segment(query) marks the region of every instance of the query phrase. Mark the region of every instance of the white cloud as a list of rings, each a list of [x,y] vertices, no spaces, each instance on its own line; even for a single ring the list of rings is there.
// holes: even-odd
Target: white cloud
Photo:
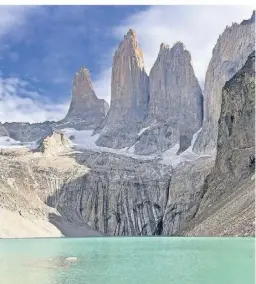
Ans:
[[[28,16],[29,16],[31,12],[35,10],[37,8],[34,6],[0,6],[0,39],[14,31],[14,30],[22,28],[23,25],[26,24]]]
[[[150,70],[157,56],[161,42],[165,42],[171,45],[178,41],[182,41],[191,53],[192,57],[192,63],[199,81],[203,83],[207,66],[211,57],[211,53],[219,35],[224,31],[225,27],[233,22],[240,22],[244,19],[249,18],[252,12],[253,8],[249,6],[153,6],[148,9],[130,16],[123,21],[120,26],[113,28],[113,36],[120,42],[130,27],[137,31],[138,41],[144,53],[144,59],[147,72]],[[68,109],[69,101],[60,104],[56,104],[46,99],[38,91],[30,90],[28,82],[17,78],[4,78],[0,69],[0,122],[10,121],[39,122],[46,120],[58,120],[64,117]],[[17,36],[23,33],[23,28],[27,23],[30,13],[35,11],[35,7],[18,6],[12,7],[0,6],[0,40],[9,35]],[[111,74],[111,66],[106,66],[105,59],[101,62],[104,67],[93,83],[98,97],[103,98],[110,102]],[[103,58],[107,56],[112,59],[116,46],[110,49],[108,53]],[[8,45],[6,45],[2,42],[0,49],[8,49]]]
[[[69,102],[60,103],[57,104],[46,99],[37,92],[29,90],[27,87],[31,87],[29,82],[20,79],[18,78],[13,77],[9,78],[0,78],[0,122],[11,122],[15,121],[26,122],[42,122],[48,120],[52,120],[56,121],[62,119],[66,114],[69,106]]]
[[[11,122],[15,121],[26,122],[41,122],[47,120],[58,120],[63,118],[66,114],[69,106],[69,102],[59,103],[57,104],[46,99],[38,92],[31,89],[32,85],[28,82],[17,77],[12,77],[4,78],[1,69],[0,72],[0,122]],[[41,7],[29,6],[0,6],[0,40],[3,41],[5,36],[20,37],[26,32],[25,26],[28,22],[29,16],[36,12],[40,12]],[[18,55],[14,53],[10,53],[11,60],[16,60]],[[10,47],[2,42],[0,49],[3,50]]]
[[[114,28],[113,32],[115,37],[121,41],[129,28],[136,30],[139,43],[143,51],[146,70],[148,74],[156,59],[159,51],[160,44],[163,42],[171,46],[178,41],[182,41],[190,52],[192,57],[192,63],[197,77],[202,87],[207,67],[211,57],[212,50],[216,43],[219,35],[223,32],[226,26],[236,22],[240,23],[242,20],[250,17],[253,10],[252,6],[153,6],[148,9],[130,16],[118,27]],[[108,99],[110,98],[110,81],[109,70],[110,66],[107,66],[106,70],[103,70],[98,79],[95,86],[96,93],[98,97]],[[111,51],[109,55],[111,56],[113,52]]]

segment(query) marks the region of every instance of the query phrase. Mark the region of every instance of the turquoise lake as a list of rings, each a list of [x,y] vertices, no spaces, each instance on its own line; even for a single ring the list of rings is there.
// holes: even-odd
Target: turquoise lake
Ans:
[[[0,239],[0,284],[134,284],[255,284],[255,238],[188,238],[154,237],[128,237],[112,238],[85,238],[71,239],[67,238],[49,239]],[[74,256],[79,259],[75,262],[67,262],[64,257]]]

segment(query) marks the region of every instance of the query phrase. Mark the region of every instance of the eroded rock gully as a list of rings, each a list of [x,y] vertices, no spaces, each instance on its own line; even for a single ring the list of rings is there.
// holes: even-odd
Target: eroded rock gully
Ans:
[[[162,44],[158,58],[148,78],[144,68],[143,55],[133,30],[129,30],[120,45],[113,60],[111,105],[106,117],[106,103],[97,98],[93,89],[89,71],[83,67],[75,74],[71,105],[67,116],[63,121],[33,124],[25,123],[10,123],[0,124],[0,135],[5,143],[10,138],[24,142],[37,142],[37,147],[30,150],[21,145],[0,150],[0,211],[10,212],[21,218],[32,221],[33,230],[32,236],[42,236],[37,229],[43,226],[43,235],[49,236],[48,227],[41,224],[42,219],[54,225],[59,231],[53,234],[69,236],[107,235],[111,236],[128,235],[197,235],[209,236],[230,235],[253,236],[255,227],[254,215],[255,125],[255,57],[254,52],[254,14],[251,19],[227,28],[218,40],[206,75],[205,90],[205,109],[204,122],[195,144],[191,145],[192,134],[198,131],[202,122],[202,93],[190,62],[191,56],[180,42],[170,48]],[[73,131],[72,142],[59,129],[67,127],[97,133],[97,147],[85,141],[91,134]],[[0,213],[0,231],[0,235],[17,236],[8,231],[8,226]],[[83,139],[76,144],[76,135],[84,135]],[[216,147],[216,155],[206,157],[205,153],[215,153]]]
[[[169,166],[164,166],[156,162],[148,161],[141,162],[130,158],[108,153],[100,154],[86,151],[76,157],[77,161],[82,164],[86,164],[90,170],[84,175],[66,183],[51,196],[47,198],[47,204],[54,207],[71,222],[76,222],[79,220],[83,220],[95,229],[107,235],[171,235],[176,233],[182,228],[183,223],[193,217],[199,205],[200,199],[200,188],[208,171],[209,166],[209,158],[202,159],[200,162],[187,165],[185,169],[181,166],[175,169]],[[189,182],[184,183],[184,171],[188,176]]]

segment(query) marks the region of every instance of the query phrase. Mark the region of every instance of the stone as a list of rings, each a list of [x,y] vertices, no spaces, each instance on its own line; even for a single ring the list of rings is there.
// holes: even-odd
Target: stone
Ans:
[[[74,76],[72,92],[72,98],[71,102],[70,107],[66,116],[64,119],[55,124],[55,128],[74,128],[78,130],[91,130],[98,126],[105,116],[108,110],[108,105],[106,101],[102,99],[98,99],[93,88],[93,87],[89,70],[86,67],[82,66]]]
[[[0,123],[0,137],[7,136],[9,136],[9,134],[5,127]]]
[[[111,113],[107,117],[96,129],[102,131],[98,141],[107,146],[121,148],[128,145],[137,145],[137,151],[144,155],[156,154],[151,156],[133,155],[129,156],[130,152],[105,149],[88,150],[74,145],[59,131],[54,130],[54,122],[42,124],[13,124],[3,125],[15,138],[30,139],[44,136],[36,152],[25,148],[9,149],[0,149],[0,209],[14,213],[23,212],[21,218],[43,218],[53,224],[66,236],[107,235],[111,236],[174,235],[233,235],[253,236],[255,231],[254,215],[255,199],[253,178],[255,167],[254,143],[255,129],[255,55],[251,54],[242,69],[234,74],[221,91],[220,115],[217,130],[217,155],[198,155],[189,150],[182,153],[188,146],[191,140],[191,134],[181,118],[186,116],[191,117],[191,127],[200,128],[200,112],[187,112],[180,116],[176,113],[168,113],[172,106],[157,100],[157,87],[155,87],[155,100],[146,100],[146,93],[150,94],[141,56],[134,31],[129,31],[119,48],[114,59],[112,83],[114,94]],[[168,62],[170,49],[176,54],[173,58],[175,63],[163,63],[163,66],[177,68],[177,73],[182,75],[197,90],[197,81],[189,66],[190,59],[182,44],[178,43],[173,50],[162,43],[160,52]],[[182,109],[181,96],[189,94],[186,86],[177,84],[172,87],[178,95],[181,88],[179,100],[175,102]],[[178,142],[180,143],[179,156],[165,155],[165,149]],[[193,96],[193,109],[200,109],[196,99],[198,92]],[[146,105],[136,104],[135,98],[145,99]],[[163,82],[163,73],[160,69],[154,79],[159,76],[159,82]],[[160,85],[165,96],[170,95],[164,84]],[[241,45],[246,44],[250,36],[247,32]],[[5,235],[4,229],[0,228],[0,236]],[[252,24],[250,22],[243,22],[244,27]],[[75,131],[72,140],[77,140]],[[177,160],[177,164],[172,164],[172,159]],[[40,226],[39,222],[34,221],[35,225]],[[47,134],[48,129],[53,133]],[[126,111],[122,117],[122,110]],[[181,75],[177,79],[181,81]]]
[[[49,135],[53,133],[53,131],[52,126],[54,122],[46,121],[47,122],[39,123],[22,123],[18,122],[4,123],[3,125],[6,130],[7,130],[8,134],[9,137],[15,140],[23,142],[32,142],[37,141],[48,136]]]
[[[217,152],[215,164],[210,173],[205,180],[202,190],[202,200],[198,209],[194,223],[187,232],[188,235],[212,236],[231,235],[243,236],[248,235],[253,236],[255,233],[255,182],[252,178],[255,172],[255,51],[249,55],[245,64],[225,85],[222,91],[222,99],[220,117],[218,124]]]
[[[149,97],[149,93],[148,76],[145,71],[144,66],[143,54],[138,44],[135,31],[129,30],[120,44],[113,58],[111,86],[111,99],[110,108],[104,122],[104,126],[96,143],[99,146],[103,146],[111,148],[123,148],[128,146],[132,146],[135,142],[137,135],[142,123],[146,117]]]
[[[46,155],[54,156],[66,151],[71,149],[71,142],[63,133],[54,131],[53,133],[40,141],[39,150]]]
[[[212,57],[208,67],[205,80],[204,95],[204,118],[202,131],[199,134],[192,150],[197,153],[202,153],[211,154],[216,152],[216,148],[218,131],[218,122],[220,115],[222,96],[222,89],[226,81],[230,80],[238,70],[240,70],[245,63],[249,55],[255,48],[255,12],[250,19],[244,21],[240,24],[235,23],[227,27],[221,35],[220,35],[212,53]]]
[[[76,257],[67,257],[66,256],[65,261],[74,262],[78,261],[78,258]]]
[[[171,48],[165,44],[161,44],[159,53],[154,65],[150,71],[149,80],[149,91],[150,95],[147,119],[144,126],[150,128],[139,137],[139,141],[135,146],[135,152],[138,154],[147,154],[159,151],[164,151],[172,147],[182,139],[184,142],[184,138],[188,140],[187,147],[189,147],[193,134],[201,128],[203,117],[203,101],[202,92],[191,63],[191,55],[186,49],[183,43],[178,42]],[[182,151],[186,150],[183,143]],[[159,129],[157,133],[154,129]]]

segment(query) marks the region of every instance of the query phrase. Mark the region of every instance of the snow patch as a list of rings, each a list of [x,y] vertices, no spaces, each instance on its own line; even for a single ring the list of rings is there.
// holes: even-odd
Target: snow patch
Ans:
[[[0,148],[15,148],[19,147],[18,148],[22,147],[22,143],[19,141],[17,141],[7,136],[3,136],[1,137],[0,138]]]
[[[15,148],[24,148],[35,149],[39,146],[38,145],[36,141],[32,142],[23,143],[19,141],[13,139],[7,136],[4,136],[0,137],[0,149]]]
[[[79,130],[81,131],[71,128],[64,128],[66,129],[61,129],[61,132],[69,137],[73,137],[71,139],[72,145],[76,148],[78,148],[90,150],[98,152],[107,152],[122,155],[124,155],[132,158],[144,160],[154,159],[156,155],[148,156],[137,155],[134,153],[135,145],[135,144],[129,148],[127,147],[120,149],[116,149],[105,147],[101,147],[96,145],[96,140],[98,139],[99,135],[99,134],[92,135],[93,131],[94,130]]]
[[[105,147],[101,147],[96,145],[96,141],[99,137],[99,134],[93,135],[93,130],[78,130],[71,128],[65,128],[60,131],[69,138],[71,138],[72,146],[78,150],[83,149],[91,150],[99,153],[106,152],[117,154],[133,158],[141,160],[148,160],[161,159],[160,163],[167,165],[171,165],[171,166],[175,167],[182,162],[187,161],[191,161],[206,155],[199,155],[193,152],[192,153],[193,144],[196,140],[197,136],[201,130],[195,133],[192,140],[191,145],[188,149],[179,155],[177,155],[180,146],[179,143],[176,144],[171,148],[161,154],[143,155],[137,155],[133,152],[135,152],[135,146],[137,142],[131,147],[127,147],[120,149],[116,149]]]
[[[138,134],[138,136],[142,135],[145,131],[149,129],[151,126],[147,126],[149,127],[142,128]]]
[[[190,147],[188,148],[183,152],[179,155],[177,155],[177,153],[179,149],[180,146],[179,143],[175,144],[172,148],[166,151],[162,154],[163,159],[162,157],[161,163],[173,166],[174,168],[178,166],[181,162],[190,161],[192,161],[202,157],[209,157],[212,155],[204,154],[197,154],[193,152],[193,147],[196,140],[198,136],[202,129],[202,128],[197,131],[197,132],[193,134],[193,138],[192,138]]]
[[[193,150],[194,145],[197,138],[202,129],[201,127],[196,133],[194,133],[191,141],[191,145],[189,147],[185,152],[190,152],[194,153]]]

